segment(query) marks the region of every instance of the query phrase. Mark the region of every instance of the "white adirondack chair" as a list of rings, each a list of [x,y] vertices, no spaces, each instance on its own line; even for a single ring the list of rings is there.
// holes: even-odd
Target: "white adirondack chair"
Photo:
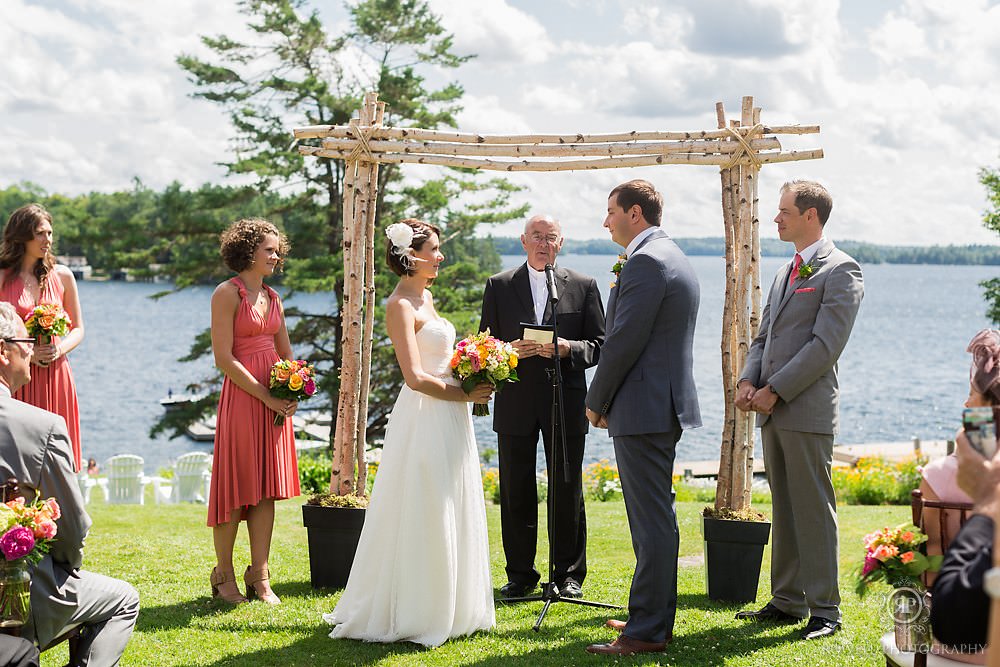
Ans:
[[[85,471],[81,471],[78,475],[78,483],[84,504],[89,504],[93,487],[98,485],[98,480],[91,476]]]
[[[144,459],[138,455],[124,454],[114,456],[107,460],[103,470],[107,473],[106,486],[103,484],[108,504],[144,504],[144,490],[150,479],[143,474]]]
[[[175,503],[186,502],[207,503],[210,488],[212,456],[203,452],[192,452],[179,457],[173,467],[173,479],[167,482],[169,493],[161,493],[166,502]],[[157,492],[156,498],[158,503],[162,495]]]

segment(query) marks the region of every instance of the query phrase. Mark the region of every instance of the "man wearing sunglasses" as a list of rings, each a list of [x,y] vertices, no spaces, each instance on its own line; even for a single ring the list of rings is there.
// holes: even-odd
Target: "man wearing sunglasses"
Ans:
[[[36,565],[31,567],[31,618],[22,631],[22,636],[35,642],[43,650],[57,643],[74,628],[80,628],[79,658],[83,664],[117,665],[131,635],[139,610],[138,594],[129,583],[81,570],[83,542],[91,525],[79,489],[66,425],[61,417],[12,398],[12,393],[31,380],[30,361],[33,342],[11,303],[0,302],[0,480],[16,479],[22,494],[56,498],[62,514],[56,521],[58,533],[49,553]]]

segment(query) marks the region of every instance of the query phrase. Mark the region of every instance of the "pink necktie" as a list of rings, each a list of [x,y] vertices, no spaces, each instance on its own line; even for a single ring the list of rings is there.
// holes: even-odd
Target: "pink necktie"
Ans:
[[[789,285],[793,284],[795,280],[798,276],[798,271],[803,262],[800,254],[796,252],[794,259],[794,263],[790,274],[789,281]]]

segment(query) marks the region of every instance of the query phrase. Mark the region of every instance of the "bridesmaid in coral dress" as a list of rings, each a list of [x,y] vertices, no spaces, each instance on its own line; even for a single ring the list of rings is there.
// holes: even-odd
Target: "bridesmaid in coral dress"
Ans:
[[[64,338],[54,337],[49,344],[35,344],[32,359],[31,381],[14,394],[14,398],[62,416],[66,423],[71,441],[76,472],[81,469],[81,444],[79,410],[76,388],[67,355],[81,343],[84,337],[83,317],[75,278],[67,267],[56,264],[52,253],[53,231],[51,214],[38,203],[21,207],[12,213],[6,224],[0,244],[0,300],[13,304],[22,319],[26,319],[36,305],[44,303],[61,305],[71,320],[71,330]]]
[[[226,375],[219,400],[211,488],[208,509],[208,525],[212,527],[217,563],[211,574],[212,593],[233,604],[247,602],[236,584],[233,561],[235,540],[241,520],[246,520],[249,535],[251,563],[244,575],[247,597],[255,597],[272,604],[281,603],[269,585],[268,561],[274,520],[274,501],[300,495],[292,419],[298,403],[270,395],[268,383],[271,365],[280,359],[293,358],[282,306],[277,293],[262,282],[281,266],[289,243],[273,224],[261,219],[244,219],[231,224],[221,235],[221,255],[227,267],[239,275],[219,285],[212,295],[211,337],[216,366]],[[276,413],[287,417],[281,426],[273,425]]]

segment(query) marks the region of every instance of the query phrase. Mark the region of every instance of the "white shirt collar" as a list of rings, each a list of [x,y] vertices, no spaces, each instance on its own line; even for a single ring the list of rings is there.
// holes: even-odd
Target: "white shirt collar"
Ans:
[[[10,398],[12,395],[10,389],[4,383],[0,382],[0,397],[6,397]]]
[[[826,241],[825,237],[821,235],[820,239],[798,252],[802,259],[802,264],[808,264],[813,258],[822,244]]]
[[[625,249],[625,253],[627,257],[631,257],[633,253],[642,242],[650,235],[660,227],[650,226],[637,234]]]
[[[543,283],[545,282],[546,278],[544,270],[539,271],[535,269],[528,263],[526,263],[529,272],[529,276],[532,281],[540,281]]]

